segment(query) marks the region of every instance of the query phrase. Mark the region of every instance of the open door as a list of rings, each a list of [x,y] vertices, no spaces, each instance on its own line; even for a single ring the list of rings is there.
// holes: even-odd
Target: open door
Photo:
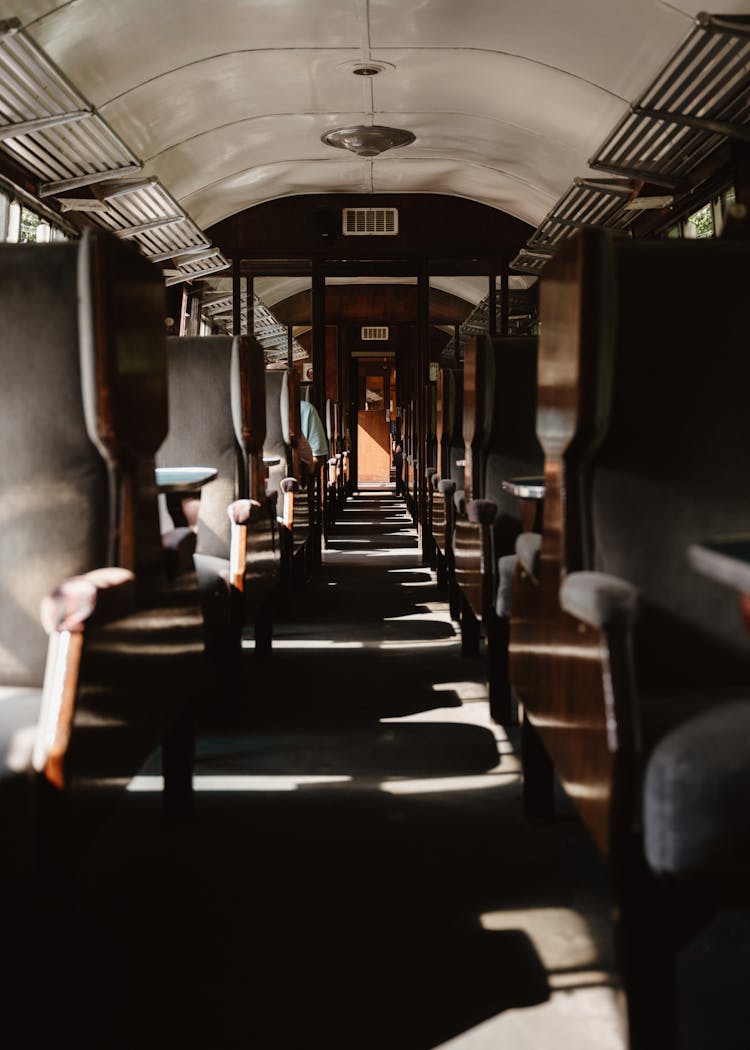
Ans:
[[[372,360],[360,359],[358,363],[358,412],[357,475],[359,483],[372,484],[387,484],[390,480],[391,463],[392,459],[389,416],[391,409],[391,391],[394,387],[391,364],[380,358]]]

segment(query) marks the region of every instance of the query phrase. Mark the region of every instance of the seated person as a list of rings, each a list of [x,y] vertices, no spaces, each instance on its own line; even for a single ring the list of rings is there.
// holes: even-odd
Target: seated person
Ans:
[[[327,460],[330,454],[326,433],[321,419],[314,405],[310,402],[302,400],[300,406],[301,437],[299,443],[300,455],[303,463],[306,463],[306,455],[305,444],[307,444],[314,458],[311,464],[313,469],[321,460]]]

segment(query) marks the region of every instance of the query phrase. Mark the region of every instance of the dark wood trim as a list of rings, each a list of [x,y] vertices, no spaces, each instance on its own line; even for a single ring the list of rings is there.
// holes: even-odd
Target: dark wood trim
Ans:
[[[237,260],[233,260],[232,267],[232,294],[233,300],[232,305],[233,331],[238,335],[241,331],[241,277],[239,264]]]
[[[254,290],[254,275],[250,274],[245,277],[246,285],[246,326],[248,336],[254,336],[255,332]]]
[[[497,275],[493,270],[489,276],[488,307],[488,322],[489,334],[493,336],[497,335]]]
[[[508,336],[510,331],[510,306],[509,269],[506,264],[501,273],[501,319],[500,334],[503,336]]]

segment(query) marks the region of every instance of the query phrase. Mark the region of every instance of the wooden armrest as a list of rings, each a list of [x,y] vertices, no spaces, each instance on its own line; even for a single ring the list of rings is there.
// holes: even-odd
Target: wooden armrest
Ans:
[[[42,600],[40,610],[42,625],[48,634],[57,631],[82,632],[88,622],[101,624],[128,614],[135,608],[135,578],[129,570],[117,567],[106,567],[66,580]]]
[[[279,520],[284,527],[290,530],[293,528],[294,518],[294,505],[295,495],[299,488],[299,484],[295,478],[289,477],[282,480],[280,484],[280,488],[283,495],[283,505],[282,514]]]
[[[229,579],[230,585],[240,591],[244,591],[244,584],[247,556],[247,526],[256,510],[261,508],[261,504],[257,500],[247,499],[234,501],[227,509],[231,524],[230,547],[230,562]]]
[[[48,649],[38,727],[32,757],[32,765],[35,771],[46,778],[53,787],[60,789],[65,787],[64,761],[70,739],[85,627],[109,622],[131,612],[135,606],[135,578],[129,570],[109,566],[66,580],[42,600],[40,610],[42,625],[49,635]]]

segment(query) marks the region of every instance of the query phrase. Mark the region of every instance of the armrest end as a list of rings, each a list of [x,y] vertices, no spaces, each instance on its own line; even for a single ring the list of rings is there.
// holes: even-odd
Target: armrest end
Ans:
[[[563,582],[560,589],[560,604],[563,610],[576,618],[597,628],[617,627],[630,628],[636,619],[638,594],[637,589],[629,582],[618,577],[598,572],[581,572],[569,574]]]
[[[538,561],[541,550],[542,538],[541,534],[532,532],[521,532],[517,538],[516,543],[516,554],[523,569],[534,578],[538,578]]]

